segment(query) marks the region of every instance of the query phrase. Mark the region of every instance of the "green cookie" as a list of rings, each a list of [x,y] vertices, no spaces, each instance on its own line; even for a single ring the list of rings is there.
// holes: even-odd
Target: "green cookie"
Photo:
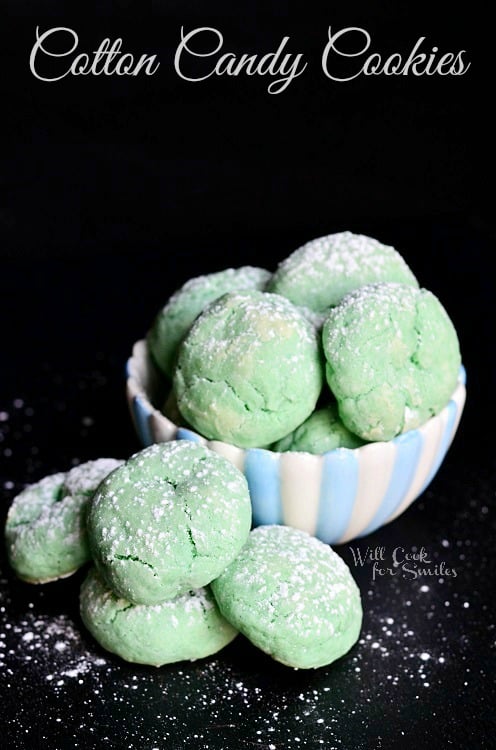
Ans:
[[[326,308],[337,305],[345,294],[364,285],[376,282],[398,282],[418,288],[417,281],[405,262],[394,248],[383,244],[372,238],[347,232],[341,232],[316,239],[302,246],[280,263],[276,271],[267,285],[266,290],[280,294],[291,300],[294,304],[307,307],[316,312],[323,312]]]
[[[23,490],[14,500],[7,517],[5,532],[10,564],[20,578],[33,583],[43,583],[69,576],[90,559],[85,519],[88,502],[102,480],[122,462],[112,459],[97,459],[77,466],[67,473],[58,473],[47,477]]]
[[[157,604],[208,584],[234,559],[246,540],[251,524],[251,506],[247,483],[242,473],[226,459],[199,444],[187,441],[175,441],[154,445],[134,455],[103,483],[93,499],[88,516],[88,528],[92,552],[98,568],[109,587],[118,595],[135,604]]]
[[[283,526],[261,526],[251,532],[248,541],[238,557],[211,586],[221,612],[227,620],[259,648],[284,664],[297,668],[316,668],[329,664],[347,652],[358,639],[362,618],[362,611],[359,591],[346,564],[330,547],[302,531]]]
[[[167,303],[158,314],[147,336],[148,347],[156,363],[165,374],[172,378],[177,349],[181,341],[200,312],[211,302],[228,292],[249,289],[263,289],[269,279],[271,274],[263,268],[245,266],[237,269],[232,268],[191,279],[172,295]]]
[[[80,597],[80,612],[84,624],[102,647],[130,662],[156,666],[186,660],[194,660],[214,654],[233,640],[238,633],[221,615],[209,589],[204,588],[186,593],[173,600],[153,605],[134,605],[127,601],[119,598],[108,589],[93,567],[82,585]]]
[[[398,284],[386,283],[366,286],[347,295],[338,306],[332,310],[323,328],[323,344],[327,361],[326,370],[328,383],[337,400],[341,419],[348,428],[366,440],[377,441],[388,440],[401,433],[419,426],[442,409],[447,403],[456,385],[461,359],[456,331],[441,303],[431,292]]]
[[[181,344],[173,383],[179,409],[188,422],[206,438],[225,441],[241,447],[263,446],[279,439],[298,426],[313,411],[322,386],[323,369],[320,345],[316,330],[298,309],[282,296],[255,291],[228,294],[211,304],[197,319]]]
[[[339,417],[336,405],[332,404],[322,409],[317,410],[294,431],[277,442],[272,446],[272,450],[279,452],[296,451],[314,454],[322,454],[340,447],[353,449],[363,445],[363,441],[346,428]]]

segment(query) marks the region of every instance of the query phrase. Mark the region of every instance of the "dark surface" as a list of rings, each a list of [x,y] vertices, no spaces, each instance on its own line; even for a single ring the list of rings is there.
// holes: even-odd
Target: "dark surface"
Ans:
[[[455,443],[436,480],[420,500],[396,522],[365,539],[338,548],[352,570],[361,589],[365,614],[360,641],[347,656],[329,668],[308,672],[294,671],[277,665],[240,638],[215,657],[193,664],[185,663],[157,669],[128,665],[102,651],[80,624],[77,601],[81,573],[68,580],[39,587],[21,583],[12,576],[2,555],[0,630],[0,694],[2,698],[3,748],[207,748],[258,747],[393,748],[430,746],[433,741],[441,747],[491,747],[494,730],[494,599],[495,561],[493,551],[495,525],[493,472],[463,459],[467,436],[464,423]],[[127,421],[121,367],[107,357],[92,357],[84,373],[72,374],[41,368],[29,395],[16,391],[16,400],[2,403],[2,512],[23,484],[53,470],[101,455],[124,456],[138,447]],[[364,555],[367,548],[385,547],[385,567],[390,565],[394,548],[403,547],[406,553],[424,548],[430,563],[419,564],[425,572],[415,578],[406,570],[373,579],[372,563],[355,566],[352,549]]]
[[[2,698],[3,740],[7,748],[207,748],[258,747],[393,748],[430,746],[434,740],[441,747],[492,747],[494,727],[494,603],[495,561],[494,466],[477,411],[484,398],[484,378],[478,376],[476,358],[469,364],[468,403],[459,433],[437,478],[422,498],[397,521],[369,537],[338,549],[351,567],[362,592],[365,614],[360,643],[333,667],[308,673],[292,671],[274,663],[239,638],[218,656],[201,662],[154,669],[130,666],[103,652],[84,630],[78,617],[78,586],[82,575],[38,588],[16,581],[8,569],[2,549],[0,632],[0,694]],[[6,336],[4,382],[0,410],[2,518],[13,495],[29,482],[78,462],[106,455],[125,457],[139,447],[130,425],[125,399],[123,365],[133,340],[141,335],[160,296],[151,258],[142,258],[137,268],[127,262],[90,264],[56,262],[32,268],[23,277],[22,288],[29,302],[17,299],[19,265],[6,265],[4,304],[16,310],[18,324],[14,341]],[[406,571],[373,579],[372,563],[355,566],[352,550],[382,547],[388,568],[395,547],[418,551],[423,547],[429,560],[420,566],[431,571],[415,578]],[[475,358],[468,328],[475,323],[462,315],[458,321],[463,350]],[[47,301],[44,282],[49,277],[58,292]]]
[[[129,421],[124,393],[124,364],[134,341],[142,336],[159,306],[188,277],[230,265],[259,264],[270,268],[301,243],[319,235],[345,229],[370,234],[399,248],[423,285],[438,294],[457,327],[468,378],[468,402],[457,437],[435,481],[421,499],[396,522],[365,539],[339,549],[360,584],[365,611],[361,642],[333,667],[307,673],[288,670],[270,661],[240,638],[214,659],[157,670],[126,665],[102,651],[82,628],[76,608],[80,576],[40,588],[14,580],[1,553],[0,612],[0,746],[13,749],[60,748],[219,748],[364,748],[494,748],[495,619],[493,390],[494,380],[494,249],[491,122],[485,108],[491,85],[490,25],[474,3],[461,15],[449,3],[428,3],[349,6],[293,16],[279,3],[249,3],[249,12],[227,4],[202,15],[189,4],[100,3],[97,15],[88,3],[78,18],[61,3],[6,2],[8,20],[2,24],[3,188],[0,210],[0,318],[2,322],[0,381],[0,478],[2,520],[13,496],[27,483],[77,462],[106,455],[126,456],[139,447]],[[381,51],[409,50],[420,34],[443,49],[467,49],[473,65],[462,78],[378,78],[333,85],[319,74],[318,62],[329,24],[365,26]],[[171,67],[181,25],[221,27],[229,50],[267,52],[285,35],[291,36],[291,50],[307,52],[310,70],[279,97],[268,97],[265,79],[220,79],[192,85],[179,80]],[[83,50],[93,49],[104,36],[121,36],[132,51],[159,53],[162,73],[150,79],[82,78],[44,85],[31,76],[27,62],[37,26],[69,25],[78,30]],[[351,547],[364,550],[383,546],[388,560],[396,547],[425,549],[433,575],[416,578],[386,575],[372,581],[372,564],[355,567]]]

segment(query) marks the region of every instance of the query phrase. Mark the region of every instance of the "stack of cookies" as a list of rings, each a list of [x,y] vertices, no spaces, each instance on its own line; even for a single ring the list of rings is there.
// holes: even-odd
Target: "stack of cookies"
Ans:
[[[154,445],[121,462],[106,459],[82,465],[68,473],[50,476],[23,491],[14,501],[7,520],[6,533],[10,563],[22,579],[40,583],[68,575],[91,558],[94,563],[81,587],[80,604],[82,620],[99,643],[128,661],[158,666],[176,661],[197,659],[217,652],[242,631],[253,643],[282,663],[298,668],[315,668],[329,663],[345,653],[357,641],[362,615],[359,592],[347,567],[329,547],[302,532],[279,526],[266,526],[250,533],[251,507],[247,483],[242,473],[224,458],[200,445],[185,440]]]
[[[251,504],[247,480],[234,464],[200,443],[183,440],[153,445],[124,461],[101,459],[46,478],[22,492],[14,501],[7,518],[6,537],[11,566],[23,580],[40,583],[67,576],[89,561],[93,564],[80,590],[81,620],[103,647],[129,661],[155,665],[204,657],[220,650],[240,632],[278,661],[296,668],[316,668],[330,663],[348,651],[358,638],[362,617],[360,595],[348,568],[331,548],[300,530],[270,525],[251,530]],[[458,381],[460,355],[456,331],[437,297],[422,288],[397,251],[370,238],[345,232],[309,242],[282,262],[275,273],[247,266],[192,279],[174,294],[158,314],[147,337],[150,356],[172,387],[163,412],[210,440],[226,442],[241,448],[266,447],[278,452],[299,451],[321,454],[339,447],[355,448],[372,441],[387,441],[426,422],[445,407]]]
[[[442,410],[456,386],[461,361],[456,330],[438,299],[431,292],[420,288],[412,272],[396,250],[369,237],[343,232],[309,242],[284,260],[273,275],[261,268],[244,267],[193,278],[174,294],[158,314],[146,339],[151,357],[173,387],[163,410],[166,415],[192,428],[207,439],[223,441],[242,448],[263,447],[278,451],[303,451],[320,454],[338,447],[354,448],[371,441],[384,441],[417,427]]]

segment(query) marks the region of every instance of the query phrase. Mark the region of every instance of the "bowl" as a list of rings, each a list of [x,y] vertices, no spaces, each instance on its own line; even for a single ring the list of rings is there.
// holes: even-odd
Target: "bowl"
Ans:
[[[132,354],[127,364],[127,398],[136,431],[143,445],[179,439],[185,439],[199,442],[227,458],[245,474],[250,489],[254,525],[283,524],[302,529],[330,544],[340,544],[370,533],[399,516],[428,486],[438,470],[455,435],[465,402],[465,369],[461,367],[456,388],[444,409],[420,427],[400,435],[389,441],[370,443],[355,449],[339,448],[320,455],[298,452],[279,453],[261,448],[244,449],[216,440],[208,440],[190,429],[178,426],[160,412],[156,405],[166,402],[167,386],[148,354],[146,342],[142,340],[135,343]]]

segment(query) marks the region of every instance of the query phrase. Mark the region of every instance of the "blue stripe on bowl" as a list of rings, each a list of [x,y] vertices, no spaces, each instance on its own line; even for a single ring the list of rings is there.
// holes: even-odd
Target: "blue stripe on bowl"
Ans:
[[[179,440],[187,440],[198,443],[203,442],[198,434],[186,428],[179,427],[177,428],[176,439]]]
[[[138,433],[141,441],[145,447],[154,443],[154,439],[150,428],[149,419],[151,412],[146,403],[139,396],[135,396],[133,400],[133,413]]]
[[[433,479],[437,472],[447,452],[452,437],[457,416],[458,408],[456,402],[452,400],[450,400],[446,408],[447,412],[447,421],[432,467],[426,480],[419,494],[422,494]]]
[[[244,472],[247,479],[252,503],[253,517],[254,526],[282,523],[281,483],[279,473],[279,454],[263,449],[248,449],[245,455]]]
[[[397,437],[393,441],[396,453],[393,469],[388,487],[381,503],[375,515],[365,529],[361,532],[360,537],[370,533],[380,527],[402,502],[409,490],[417,470],[423,444],[422,434],[417,430],[413,430]]]
[[[336,542],[343,536],[351,517],[358,486],[359,465],[354,451],[346,448],[340,448],[329,452],[323,456],[323,461],[319,507],[316,532],[318,538],[331,544]]]
[[[463,365],[460,365],[460,367],[458,379],[465,387],[466,384],[466,371]]]
[[[132,357],[131,357],[126,361],[125,370],[125,375],[127,379],[131,378],[132,377],[131,370],[131,363]]]

